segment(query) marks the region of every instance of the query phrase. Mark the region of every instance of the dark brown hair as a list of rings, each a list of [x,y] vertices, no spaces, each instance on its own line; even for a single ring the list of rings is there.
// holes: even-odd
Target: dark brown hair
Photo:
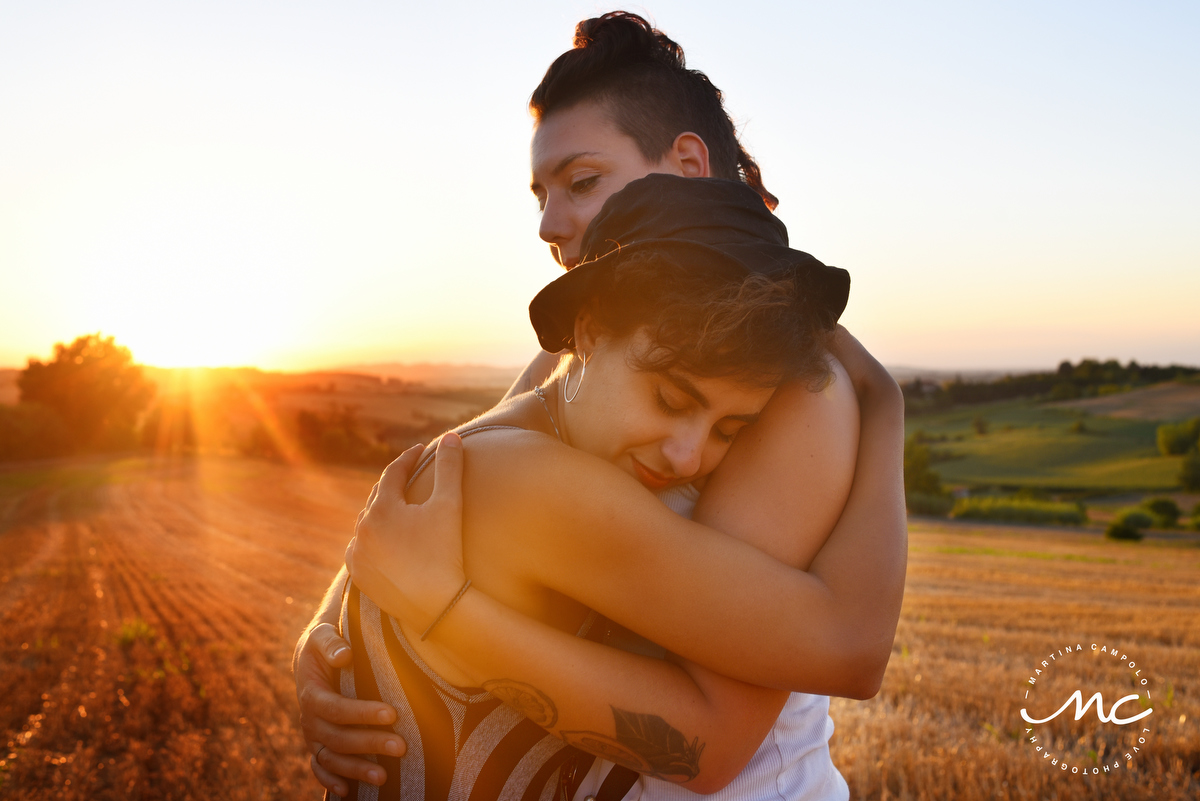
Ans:
[[[615,10],[600,17],[584,20],[576,26],[574,48],[557,57],[530,98],[530,110],[537,120],[585,101],[606,103],[619,130],[634,140],[645,159],[659,161],[668,151],[679,134],[688,131],[698,134],[709,148],[710,166],[715,177],[743,181],[757,192],[772,211],[779,200],[764,187],[758,165],[739,143],[735,126],[724,109],[722,94],[702,71],[686,69],[683,49],[639,15]]]
[[[705,377],[727,377],[754,386],[771,386],[796,378],[815,389],[824,385],[832,375],[825,355],[830,333],[811,306],[802,280],[793,274],[750,274],[739,280],[717,271],[692,269],[657,251],[639,251],[628,255],[595,278],[587,306],[600,328],[618,337],[644,330],[649,335],[650,347],[632,357],[635,368],[659,372],[676,369]]]

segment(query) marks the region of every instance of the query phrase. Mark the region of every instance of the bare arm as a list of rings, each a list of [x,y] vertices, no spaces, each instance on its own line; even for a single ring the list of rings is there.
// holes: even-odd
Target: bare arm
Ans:
[[[559,355],[540,351],[522,371],[501,400],[501,402],[506,401],[516,396],[532,390],[546,381],[560,361]]]
[[[828,546],[847,539],[831,558],[815,560],[811,576],[773,560],[754,548],[674,517],[624,475],[586,455],[557,448],[514,470],[497,471],[482,508],[491,509],[517,504],[509,513],[526,517],[534,506],[544,515],[544,524],[516,526],[508,533],[513,552],[528,556],[527,579],[574,598],[683,655],[728,676],[762,685],[860,697],[874,693],[860,666],[881,674],[890,648],[903,580],[903,522],[897,537],[893,514],[903,512],[900,472],[902,407],[893,381],[870,383],[870,358],[851,339],[842,355],[857,383],[876,394],[865,402],[855,490]],[[391,598],[374,589],[370,594],[387,610],[405,619],[430,621],[456,589],[463,572],[412,571],[413,566],[452,561],[457,543],[425,559],[415,555],[436,539],[424,538],[405,544],[407,565],[397,565],[402,592],[394,584]],[[545,493],[530,499],[520,482],[531,477],[534,485],[554,487],[564,475],[579,476],[593,490],[586,493]],[[368,542],[375,542],[374,531],[398,534],[385,517],[368,515],[363,524]],[[471,592],[462,601],[454,616],[469,620],[480,593]],[[371,559],[371,570],[386,563]]]
[[[453,645],[456,664],[466,668],[478,686],[483,687],[571,745],[651,776],[680,784],[697,793],[712,793],[726,786],[745,767],[776,719],[788,693],[745,684],[675,658],[665,661],[621,651],[560,632],[512,610],[483,593],[477,593],[469,619],[446,618],[438,635],[440,643]]]
[[[810,571],[825,603],[813,613],[829,613],[848,657],[839,665],[828,665],[838,679],[817,689],[812,685],[793,685],[793,689],[868,699],[878,691],[890,652],[903,594],[907,549],[907,534],[902,475],[903,403],[899,389],[884,368],[843,329],[839,329],[834,351],[850,372],[837,375],[843,392],[854,389],[861,415],[860,436],[829,436],[828,428],[838,424],[837,412],[826,407],[847,401],[833,393],[810,394],[797,384],[782,386],[766,409],[762,420],[741,435],[708,483],[696,511],[695,520],[745,540],[789,564]],[[852,486],[843,485],[838,471],[815,480],[807,465],[817,464],[822,473],[846,459],[856,459]],[[763,540],[779,530],[787,533],[788,550],[780,556]],[[811,657],[806,660],[809,670],[822,670]]]

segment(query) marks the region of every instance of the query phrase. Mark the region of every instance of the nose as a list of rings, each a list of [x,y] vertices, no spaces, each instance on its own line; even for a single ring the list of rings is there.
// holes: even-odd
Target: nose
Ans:
[[[553,255],[560,264],[570,269],[577,260],[577,253],[571,252],[570,245],[575,237],[575,225],[566,204],[555,200],[552,192],[543,207],[538,237],[550,244]]]
[[[663,443],[662,452],[670,465],[675,475],[684,478],[696,475],[700,470],[705,444],[707,440],[707,431],[700,431],[694,427],[688,427],[677,432]]]

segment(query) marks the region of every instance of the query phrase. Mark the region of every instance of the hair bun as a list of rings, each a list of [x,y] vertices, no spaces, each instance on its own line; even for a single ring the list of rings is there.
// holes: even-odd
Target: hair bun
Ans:
[[[576,27],[573,45],[576,49],[593,48],[598,49],[605,60],[611,59],[625,63],[653,62],[672,69],[685,69],[685,60],[683,48],[638,15],[623,11],[614,11],[599,17],[581,21]]]

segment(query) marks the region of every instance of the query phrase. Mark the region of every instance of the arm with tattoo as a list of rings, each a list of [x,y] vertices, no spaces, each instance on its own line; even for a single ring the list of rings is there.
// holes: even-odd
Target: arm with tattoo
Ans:
[[[559,735],[570,745],[630,768],[640,773],[669,781],[689,781],[700,774],[700,757],[706,746],[695,737],[689,743],[684,735],[658,715],[637,713],[611,706],[614,720],[614,735],[593,731],[560,731]],[[497,679],[484,682],[483,687],[498,698],[544,728],[553,729],[558,719],[558,711],[554,703],[545,693],[526,683],[508,679]]]
[[[473,635],[461,639],[453,613],[442,622],[430,639],[454,642],[453,662],[481,686],[572,746],[658,779],[681,784],[698,793],[712,793],[727,785],[752,757],[778,715],[788,693],[736,682],[669,654],[666,660],[633,654],[579,639],[521,615],[523,632],[517,632],[509,619],[494,637]],[[498,622],[512,611],[485,594],[470,590],[459,603],[469,605],[468,617],[476,622],[492,614]],[[513,650],[513,635],[531,648],[522,656]]]

